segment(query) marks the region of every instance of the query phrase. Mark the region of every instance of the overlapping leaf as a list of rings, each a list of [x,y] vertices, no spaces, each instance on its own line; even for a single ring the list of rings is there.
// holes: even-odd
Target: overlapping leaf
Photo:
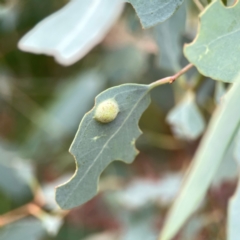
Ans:
[[[10,240],[28,239],[26,238],[33,240],[40,240],[47,236],[46,230],[44,228],[40,220],[33,218],[26,218],[13,223],[6,226],[0,229],[0,239],[3,240]]]
[[[185,97],[170,111],[167,117],[167,121],[172,127],[172,129],[175,135],[179,138],[190,140],[193,140],[198,138],[203,132],[205,128],[205,121],[195,101],[195,97],[193,93],[194,92],[187,92]]]
[[[200,27],[199,32],[195,40],[190,44],[186,46],[184,52],[189,61],[193,63],[203,75],[211,77],[212,79],[219,80],[226,82],[232,82],[238,73],[239,69],[240,47],[239,38],[240,40],[240,5],[239,1],[232,7],[225,7],[221,0],[214,0],[200,16]]]
[[[240,207],[239,209],[240,203],[240,179],[238,182],[238,186],[234,196],[232,198],[229,203],[228,208],[228,219],[227,232],[228,240],[238,240],[240,235],[239,221],[240,217]],[[238,129],[238,132],[235,143],[234,156],[238,166],[238,172],[239,174],[240,162],[240,132]]]
[[[159,47],[160,52],[159,55],[159,63],[161,68],[171,71],[179,71],[180,67],[180,59],[182,55],[182,49],[183,45],[181,41],[185,29],[186,17],[186,8],[185,4],[182,4],[182,5],[176,12],[173,16],[161,24],[160,24],[154,28],[154,31],[156,38],[157,43]]]
[[[190,168],[181,192],[174,204],[170,212],[160,238],[162,240],[171,240],[177,232],[182,226],[186,220],[193,212],[197,207],[203,198],[212,181],[215,174],[222,160],[235,136],[240,122],[240,116],[239,105],[240,97],[239,93],[240,89],[240,76],[235,81],[236,83],[228,93],[214,115],[210,123],[209,128],[200,145],[197,151],[192,164]]]
[[[65,7],[45,19],[36,26],[20,40],[19,45],[20,49],[26,51],[36,53],[41,53],[54,56],[58,62],[64,65],[71,65],[87,54],[94,46],[100,42],[119,16],[122,11],[123,3],[122,5],[122,0],[75,0],[69,2]]]
[[[150,0],[152,1],[146,0],[141,0],[143,1],[135,0],[128,0],[133,6],[137,13],[144,28],[148,28],[153,26],[159,23],[163,22],[173,15],[174,13],[179,7],[182,4],[184,0]]]
[[[103,170],[114,160],[121,160],[127,163],[131,163],[134,159],[137,153],[135,146],[135,141],[140,134],[141,133],[138,127],[138,122],[143,112],[150,103],[149,86],[145,85],[127,84],[108,89],[96,97],[95,107],[91,111],[85,115],[80,124],[79,129],[71,146],[70,151],[76,158],[77,169],[72,179],[64,185],[58,187],[56,193],[56,199],[61,208],[66,209],[72,208],[84,203],[93,197],[97,192],[97,186],[99,177]],[[113,99],[119,104],[119,112],[115,120],[109,123],[105,124],[99,122],[94,119],[95,109],[100,103],[108,99]]]

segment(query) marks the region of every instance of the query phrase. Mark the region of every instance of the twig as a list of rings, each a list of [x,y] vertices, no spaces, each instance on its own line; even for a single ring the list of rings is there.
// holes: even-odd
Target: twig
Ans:
[[[17,209],[11,211],[5,214],[0,216],[0,226],[3,226],[18,220],[25,217],[29,215],[38,216],[38,214],[42,211],[40,207],[33,203],[29,203]]]
[[[202,11],[204,10],[204,6],[202,4],[199,0],[193,0],[199,10]]]
[[[150,88],[154,88],[161,85],[168,83],[172,83],[178,78],[185,73],[194,66],[193,64],[189,64],[186,66],[177,73],[175,75],[168,77],[160,79],[150,84]]]

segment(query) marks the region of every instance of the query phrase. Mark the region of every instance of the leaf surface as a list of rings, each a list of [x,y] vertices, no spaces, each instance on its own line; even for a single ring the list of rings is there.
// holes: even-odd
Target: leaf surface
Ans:
[[[193,93],[194,92],[187,92],[185,97],[168,113],[167,118],[167,122],[171,125],[172,129],[173,132],[175,136],[182,139],[191,140],[197,139],[203,132],[205,128],[205,121],[195,101],[195,97]]]
[[[18,202],[24,201],[24,198],[32,196],[31,184],[33,180],[33,172],[34,172],[30,163],[18,157],[17,152],[9,151],[5,148],[4,144],[0,143],[0,191],[3,192],[6,196],[10,197],[15,201],[20,201]]]
[[[173,16],[161,24],[157,25],[154,30],[155,37],[160,50],[159,57],[159,63],[160,67],[170,71],[175,71],[173,72],[179,71],[181,67],[180,64],[180,59],[182,55],[182,51],[183,45],[181,41],[185,30],[186,16],[186,8],[185,4],[181,4],[183,5],[177,10]]]
[[[194,64],[203,75],[211,77],[212,79],[219,80],[226,82],[232,82],[237,75],[239,70],[240,46],[239,40],[240,38],[240,5],[239,1],[232,7],[225,7],[221,0],[217,0],[212,2],[200,16],[200,27],[199,32],[195,40],[184,48],[184,53],[190,62]]]
[[[237,189],[234,195],[231,199],[228,206],[228,212],[227,231],[227,239],[230,240],[238,240],[240,235],[239,221],[240,215],[240,207],[239,209],[240,201],[240,181],[239,179]],[[240,159],[240,127],[234,143],[234,155],[236,162],[238,166],[238,175],[239,177]]]
[[[27,218],[20,220],[13,223],[5,226],[0,229],[0,239],[3,240],[16,240],[23,239],[40,240],[47,236],[47,233],[41,221],[35,218]]]
[[[75,0],[69,2],[66,6],[50,16],[46,18],[38,24],[19,41],[19,48],[24,51],[54,56],[57,62],[63,65],[70,65],[81,59],[83,57],[97,44],[101,41],[112,26],[121,13],[123,8],[122,0]]]
[[[85,115],[80,124],[78,131],[70,148],[70,152],[75,156],[77,167],[77,169],[72,179],[65,184],[58,187],[56,193],[56,200],[62,209],[68,209],[72,208],[84,203],[93,197],[97,192],[97,187],[99,176],[110,163],[115,160],[121,160],[127,163],[131,163],[138,152],[135,147],[135,141],[141,133],[138,126],[138,122],[142,114],[148,106],[150,102],[149,90],[149,86],[145,85],[130,84],[127,84],[111,88],[103,92],[96,97],[95,107]],[[99,122],[94,119],[96,108],[99,104],[108,99],[114,99],[118,104],[119,112],[116,118],[112,122],[105,124]]]
[[[164,227],[162,231],[161,240],[169,240],[173,238],[187,219],[199,205],[212,181],[215,174],[222,160],[235,136],[240,122],[240,116],[239,105],[240,97],[239,93],[240,89],[240,76],[236,80],[236,84],[234,84],[221,103],[214,114],[210,122],[209,127],[196,153],[185,180],[182,190],[176,200],[169,214]]]
[[[144,28],[147,28],[152,27],[157,24],[163,22],[173,15],[174,13],[179,7],[183,2],[185,0],[150,0],[152,1],[146,0],[140,0],[142,1],[136,0],[128,0],[133,6],[136,11],[138,16],[139,16],[141,23]]]

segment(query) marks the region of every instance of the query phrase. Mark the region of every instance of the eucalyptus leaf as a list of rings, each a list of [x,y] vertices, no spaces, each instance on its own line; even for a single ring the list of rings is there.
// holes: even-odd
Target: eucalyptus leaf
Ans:
[[[157,24],[163,22],[173,15],[174,13],[179,7],[183,2],[185,0],[150,0],[152,1],[146,0],[140,0],[142,1],[136,0],[128,0],[133,6],[137,13],[140,19],[141,23],[144,28],[147,28],[152,27]]]
[[[240,116],[239,105],[240,97],[239,93],[240,89],[240,76],[234,81],[236,82],[225,96],[222,103],[218,107],[213,116],[210,122],[209,127],[195,155],[192,163],[190,167],[181,191],[168,215],[167,219],[160,238],[162,240],[169,240],[173,238],[190,215],[194,212],[206,193],[207,190],[211,183],[222,160],[235,136],[240,123]]]
[[[173,132],[175,136],[182,139],[193,140],[199,137],[203,132],[205,128],[205,121],[195,101],[195,97],[193,93],[188,91],[182,100],[182,101],[177,104],[169,113],[167,116],[167,122],[171,125],[172,129]]]
[[[235,143],[234,150],[234,157],[239,164],[240,164],[240,128],[239,128]]]
[[[177,71],[181,68],[180,63],[180,59],[182,55],[182,51],[183,45],[181,41],[184,33],[186,20],[186,8],[185,4],[181,4],[183,5],[177,10],[173,16],[161,24],[160,24],[154,28],[154,32],[156,40],[160,50],[159,57],[159,63],[160,67],[173,72]]]
[[[227,240],[238,240],[240,235],[239,221],[240,217],[240,207],[239,209],[240,203],[240,182],[239,180],[237,190],[235,194],[231,199],[228,206],[228,212],[227,231]]]
[[[21,202],[22,201],[27,198],[31,197],[32,195],[31,187],[30,186],[34,178],[33,177],[33,171],[30,164],[23,160],[18,158],[16,152],[9,151],[4,148],[4,146],[0,145],[0,191],[4,193],[6,196],[10,197],[15,201]]]
[[[41,53],[55,57],[56,61],[63,65],[70,65],[81,59],[83,57],[97,44],[101,41],[121,14],[123,7],[122,0],[75,0],[69,2],[66,6],[37,24],[36,26],[21,39],[19,43],[19,48],[24,51],[40,54]]]
[[[70,152],[75,156],[76,160],[77,169],[74,175],[70,181],[58,187],[56,191],[56,200],[62,209],[69,209],[84,203],[93,197],[97,192],[97,186],[100,175],[107,166],[114,160],[121,160],[127,163],[131,163],[138,152],[135,147],[135,141],[141,132],[138,126],[138,122],[142,114],[150,103],[149,86],[145,85],[131,84],[127,84],[111,88],[103,92],[96,97],[96,102],[94,108],[84,116],[80,124],[78,131],[70,148]],[[116,118],[112,121],[108,123],[103,123],[99,122],[94,118],[96,110],[105,100],[110,100],[114,101],[118,104],[119,112]]]
[[[214,96],[215,100],[215,103],[218,104],[220,103],[222,98],[226,92],[226,89],[223,82],[220,81],[216,83],[215,88]]]
[[[223,4],[221,0],[216,0],[212,2],[200,16],[200,26],[198,34],[195,40],[184,48],[184,54],[192,64],[193,63],[202,74],[216,80],[220,80],[226,82],[233,82],[239,71],[240,46],[239,42],[240,34],[240,5],[239,1],[232,7],[227,8]]]
[[[239,221],[240,217],[240,207],[239,209],[240,203],[240,181],[239,179],[237,189],[234,195],[231,199],[228,206],[228,215],[227,234],[228,240],[238,240],[240,235]],[[236,160],[238,167],[238,173],[239,175],[240,161],[240,130],[238,130],[238,132],[235,143],[235,147],[234,156]]]
[[[26,218],[13,223],[3,227],[0,230],[0,239],[3,240],[15,240],[26,239],[37,240],[41,240],[44,238],[43,237],[47,236],[47,233],[41,221],[35,218]]]

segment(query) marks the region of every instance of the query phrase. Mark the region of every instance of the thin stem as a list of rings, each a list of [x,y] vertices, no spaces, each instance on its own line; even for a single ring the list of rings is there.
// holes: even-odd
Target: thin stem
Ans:
[[[171,83],[172,83],[178,78],[189,70],[194,66],[193,64],[189,64],[186,66],[177,73],[175,75],[160,79],[154,82],[149,85],[151,89],[164,84]]]
[[[204,10],[204,6],[202,4],[199,0],[193,0],[195,4],[200,11],[203,11]]]

